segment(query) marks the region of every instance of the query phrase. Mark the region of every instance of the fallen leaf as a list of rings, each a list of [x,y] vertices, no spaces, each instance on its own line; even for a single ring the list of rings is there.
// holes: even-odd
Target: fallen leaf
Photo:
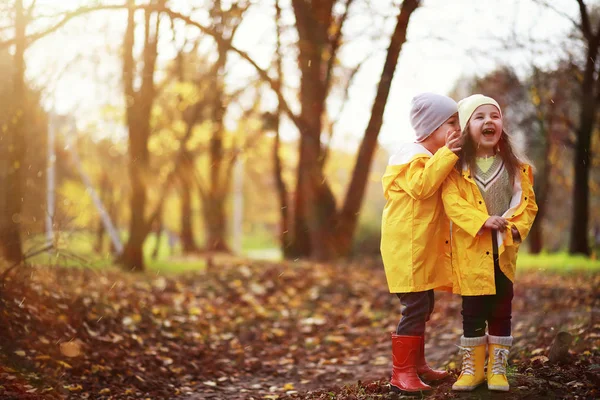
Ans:
[[[547,356],[541,355],[542,356],[538,356],[531,358],[531,362],[534,362],[539,361],[543,364],[549,361],[549,358]]]
[[[61,360],[56,360],[57,363],[62,366],[68,369],[71,369],[72,367],[72,366],[65,362]]]
[[[83,390],[83,387],[79,384],[75,385],[68,385],[62,386],[66,389],[70,391],[79,391]]]
[[[77,340],[76,340],[60,344],[60,350],[63,355],[73,358],[74,357],[78,357],[81,353],[81,341]]]

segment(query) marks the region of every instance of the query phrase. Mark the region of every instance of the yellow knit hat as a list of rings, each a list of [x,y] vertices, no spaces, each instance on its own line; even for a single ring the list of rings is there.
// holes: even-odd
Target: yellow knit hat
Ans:
[[[479,106],[486,105],[493,105],[498,108],[501,116],[502,114],[501,109],[497,101],[490,97],[485,96],[481,94],[474,94],[459,101],[458,104],[459,121],[461,130],[464,131],[467,124],[472,115]]]

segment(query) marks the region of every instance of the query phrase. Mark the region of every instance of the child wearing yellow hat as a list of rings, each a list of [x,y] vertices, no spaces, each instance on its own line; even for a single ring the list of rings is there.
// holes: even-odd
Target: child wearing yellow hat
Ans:
[[[476,93],[458,102],[460,126],[463,132],[463,144],[456,167],[443,184],[443,202],[446,213],[452,222],[451,238],[452,248],[453,291],[462,296],[463,334],[460,347],[463,352],[462,372],[452,388],[457,391],[471,391],[487,380],[489,390],[508,391],[509,385],[506,375],[507,359],[512,342],[511,329],[513,286],[519,244],[526,238],[533,223],[537,210],[533,188],[532,168],[516,150],[504,128],[501,108],[495,99]],[[486,346],[489,351],[487,378],[484,372]]]

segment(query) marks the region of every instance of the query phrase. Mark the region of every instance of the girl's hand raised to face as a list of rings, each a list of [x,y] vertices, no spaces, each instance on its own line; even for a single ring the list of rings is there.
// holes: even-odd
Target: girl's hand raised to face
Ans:
[[[484,225],[484,228],[500,230],[498,231],[504,231],[508,225],[508,222],[505,218],[497,216],[490,216],[486,221]]]
[[[455,130],[447,133],[446,138],[446,147],[452,151],[452,152],[457,153],[461,150],[461,137],[462,135],[460,130]]]

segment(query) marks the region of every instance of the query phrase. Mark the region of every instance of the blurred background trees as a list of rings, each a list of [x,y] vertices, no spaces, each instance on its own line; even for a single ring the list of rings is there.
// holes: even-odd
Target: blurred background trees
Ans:
[[[129,270],[143,270],[149,259],[235,252],[253,256],[328,260],[378,251],[380,214],[384,203],[379,181],[395,142],[412,140],[406,114],[408,101],[414,93],[427,90],[449,92],[457,100],[477,91],[497,98],[504,110],[508,130],[518,137],[523,149],[536,166],[535,185],[540,211],[528,242],[531,253],[567,251],[592,256],[600,240],[600,151],[598,123],[600,21],[596,2],[565,0],[557,4],[531,0],[516,0],[498,6],[498,12],[511,7],[534,7],[564,25],[566,34],[540,51],[539,26],[527,31],[516,27],[492,47],[476,42],[461,48],[467,55],[457,72],[449,72],[456,57],[438,49],[459,48],[458,41],[448,43],[443,25],[463,22],[468,33],[468,15],[455,14],[455,21],[441,3],[412,0],[382,2],[378,6],[364,0],[276,0],[258,3],[242,0],[65,1],[61,6],[26,0],[11,0],[0,5],[0,242],[3,258],[11,264],[20,262],[32,250],[44,245],[47,215],[52,222],[54,251],[86,259],[116,261]],[[121,253],[111,244],[106,226],[90,194],[96,193],[125,246]],[[47,166],[56,170],[54,209],[49,208]],[[438,64],[446,83],[443,90],[431,83],[440,76],[422,77]],[[77,154],[92,186],[83,182],[73,155]],[[48,150],[48,130],[56,132],[53,151]],[[72,81],[71,93],[60,88]]]

